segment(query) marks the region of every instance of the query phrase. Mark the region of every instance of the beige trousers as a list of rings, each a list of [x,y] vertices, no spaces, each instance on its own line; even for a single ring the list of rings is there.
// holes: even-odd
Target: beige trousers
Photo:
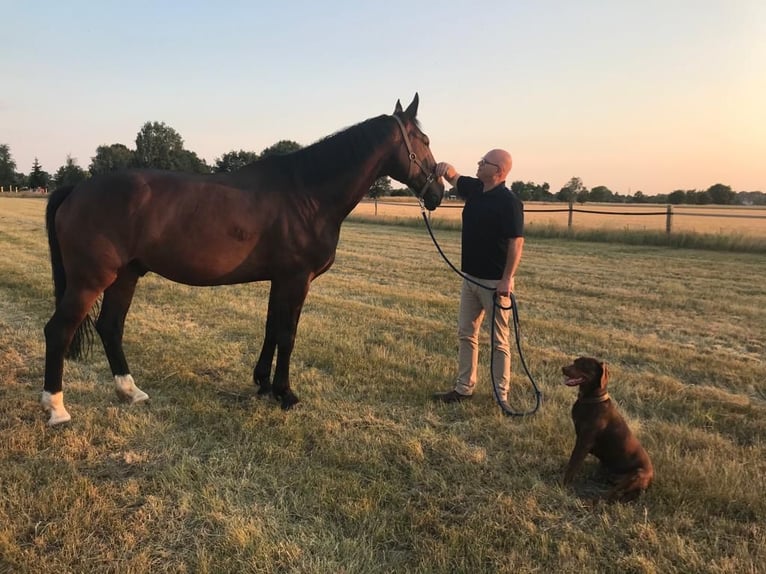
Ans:
[[[486,280],[467,276],[492,289],[485,289],[464,279],[462,286],[458,320],[458,339],[459,343],[458,362],[458,373],[455,389],[459,394],[472,395],[477,381],[477,368],[480,331],[485,315],[491,319],[493,315],[494,295],[498,280]],[[492,373],[501,400],[506,403],[510,381],[510,343],[509,326],[510,310],[497,307],[494,312],[494,339],[492,343]],[[510,298],[506,296],[499,296],[496,303],[505,308],[510,307]]]

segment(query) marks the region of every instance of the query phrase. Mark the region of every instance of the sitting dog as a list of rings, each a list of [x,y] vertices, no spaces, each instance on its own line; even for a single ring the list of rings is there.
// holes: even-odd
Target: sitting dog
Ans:
[[[654,474],[653,467],[649,457],[611,400],[607,391],[608,377],[607,365],[593,358],[579,357],[572,364],[562,368],[566,386],[578,386],[578,397],[572,408],[572,416],[576,433],[576,442],[565,471],[563,484],[569,484],[589,453],[597,457],[616,482],[606,498],[610,501],[634,499],[650,486]]]

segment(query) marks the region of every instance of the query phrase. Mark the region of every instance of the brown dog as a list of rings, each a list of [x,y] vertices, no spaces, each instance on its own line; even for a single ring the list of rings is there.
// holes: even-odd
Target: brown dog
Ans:
[[[607,394],[608,374],[607,365],[593,358],[579,357],[572,364],[562,368],[566,386],[579,386],[578,397],[572,408],[572,416],[576,433],[576,442],[565,471],[563,482],[569,484],[590,452],[597,457],[617,482],[607,496],[608,500],[632,500],[649,487],[654,473],[650,458],[628,426]]]

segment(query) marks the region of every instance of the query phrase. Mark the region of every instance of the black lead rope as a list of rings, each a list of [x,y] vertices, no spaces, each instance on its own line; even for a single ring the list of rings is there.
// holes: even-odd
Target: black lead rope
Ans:
[[[513,323],[516,345],[522,366],[532,385],[535,395],[535,406],[527,411],[515,411],[505,402],[501,400],[494,376],[494,352],[490,351],[490,372],[494,396],[504,415],[509,416],[522,417],[531,415],[537,412],[541,405],[542,399],[542,393],[539,389],[528,368],[521,347],[520,325],[518,315],[518,306],[515,296],[511,291],[510,295],[511,305],[507,308],[497,303],[496,292],[493,296],[493,308],[490,333],[491,348],[494,348],[495,324],[495,314],[498,307],[502,310],[511,310],[513,318]],[[494,288],[485,285],[465,275],[450,261],[441,248],[434,235],[425,208],[418,197],[421,207],[421,213],[426,225],[429,234],[438,252],[451,269],[465,280],[487,290],[494,291]]]

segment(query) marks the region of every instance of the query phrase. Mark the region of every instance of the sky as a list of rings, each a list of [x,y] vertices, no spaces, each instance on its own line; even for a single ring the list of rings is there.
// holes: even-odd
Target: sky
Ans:
[[[437,161],[448,161],[462,174],[474,175],[477,160],[492,147],[508,149],[515,163],[507,181],[547,182],[555,193],[575,176],[588,188],[604,185],[616,193],[653,195],[681,189],[704,189],[721,182],[736,191],[766,191],[766,0],[438,0],[203,1],[0,0],[0,144],[7,144],[19,172],[30,173],[35,157],[51,175],[71,157],[86,170],[98,146],[121,143],[134,150],[136,135],[146,122],[163,122],[180,133],[186,147],[211,164],[226,152],[240,149],[258,152],[284,138],[306,145],[373,116],[392,113],[398,99],[406,108],[417,91],[420,101],[418,115]]]

